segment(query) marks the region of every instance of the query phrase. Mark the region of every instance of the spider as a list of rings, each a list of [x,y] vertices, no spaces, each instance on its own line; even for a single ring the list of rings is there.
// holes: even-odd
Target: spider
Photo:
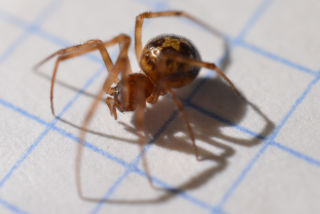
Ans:
[[[84,198],[81,187],[80,173],[81,167],[81,159],[83,150],[82,146],[85,138],[87,127],[95,112],[100,101],[106,93],[107,97],[105,101],[112,115],[117,119],[117,111],[123,112],[128,111],[136,111],[140,151],[142,155],[142,162],[149,182],[152,187],[156,188],[153,184],[144,152],[144,111],[146,107],[146,103],[155,104],[157,103],[159,96],[170,94],[183,117],[191,140],[196,159],[199,160],[199,156],[197,147],[195,143],[195,137],[188,118],[179,99],[173,89],[182,87],[192,82],[197,76],[201,67],[214,70],[230,85],[235,93],[240,94],[233,84],[215,64],[201,61],[200,54],[193,44],[187,39],[183,37],[171,34],[161,35],[152,39],[142,48],[142,42],[141,38],[143,21],[147,18],[168,17],[184,17],[210,30],[208,25],[187,13],[182,11],[165,11],[161,12],[145,12],[140,14],[136,17],[135,32],[135,52],[142,72],[132,74],[128,53],[131,40],[129,36],[125,34],[120,34],[108,41],[94,40],[90,40],[85,43],[61,49],[50,55],[38,63],[35,67],[36,70],[43,64],[54,57],[57,57],[53,71],[50,90],[50,103],[52,114],[55,115],[53,100],[55,80],[60,62],[72,58],[97,50],[99,51],[106,67],[109,73],[102,87],[96,96],[85,118],[80,131],[76,162],[76,182],[79,195]],[[117,60],[113,63],[106,48],[118,44],[120,48]]]

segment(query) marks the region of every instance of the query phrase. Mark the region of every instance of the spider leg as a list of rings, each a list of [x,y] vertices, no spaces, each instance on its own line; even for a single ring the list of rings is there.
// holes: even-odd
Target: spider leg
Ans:
[[[229,85],[232,89],[236,95],[241,96],[240,92],[238,90],[232,82],[220,69],[220,68],[213,63],[206,62],[190,58],[183,57],[178,55],[163,55],[161,58],[160,62],[159,60],[159,65],[160,69],[168,59],[183,63],[191,65],[191,66],[202,67],[212,70],[215,70],[219,76],[223,78]]]
[[[143,94],[144,95],[142,90],[138,90],[140,91],[137,91],[137,102],[138,104],[136,109],[137,123],[138,133],[139,141],[138,139],[139,144],[142,163],[144,169],[149,183],[152,188],[156,189],[158,188],[154,186],[151,176],[147,161],[144,149],[146,144],[145,138],[143,133],[144,131],[144,111],[146,103],[146,99],[145,101]]]
[[[114,99],[111,97],[107,97],[105,101],[110,111],[112,117],[113,115],[114,117],[114,119],[117,120],[117,113],[116,109],[117,105],[114,103]],[[112,103],[114,104],[111,104]]]
[[[142,50],[142,41],[141,37],[142,33],[142,26],[145,18],[151,18],[175,16],[178,17],[184,17],[200,25],[208,30],[215,35],[221,37],[225,39],[225,36],[220,32],[216,29],[197,18],[183,11],[164,11],[160,12],[145,12],[140,14],[136,17],[135,32],[135,48],[137,60],[140,61]]]
[[[192,143],[192,144],[197,161],[198,160],[200,160],[199,155],[198,149],[196,145],[195,140],[194,134],[191,125],[190,127],[190,122],[185,111],[184,110],[183,106],[181,102],[174,91],[169,87],[167,87],[168,92],[169,92],[173,99],[179,110],[182,115],[187,127]]]
[[[109,90],[120,72],[128,73],[129,68],[128,60],[128,50],[130,43],[130,37],[123,37],[122,44],[120,47],[120,52],[117,60],[115,64],[109,72],[109,74],[106,79],[102,87],[96,96],[90,107],[90,108],[82,124],[79,137],[79,141],[76,158],[76,181],[78,193],[81,198],[88,200],[93,200],[84,196],[82,191],[81,184],[81,178],[80,174],[81,168],[82,157],[84,141],[86,133],[85,129],[86,130],[93,116],[104,93]]]
[[[109,71],[113,68],[113,63],[105,47],[113,45],[119,42],[119,46],[124,45],[120,43],[123,43],[129,36],[122,34],[118,36],[109,41],[103,42],[100,40],[90,40],[82,44],[73,46],[63,49],[59,50],[52,54],[47,57],[38,63],[34,68],[36,71],[42,65],[54,57],[57,56],[51,80],[50,93],[50,105],[52,114],[56,117],[55,113],[53,101],[55,80],[60,62],[69,59],[97,50],[99,50],[100,53],[107,69]],[[119,82],[118,77],[115,77],[116,82]]]

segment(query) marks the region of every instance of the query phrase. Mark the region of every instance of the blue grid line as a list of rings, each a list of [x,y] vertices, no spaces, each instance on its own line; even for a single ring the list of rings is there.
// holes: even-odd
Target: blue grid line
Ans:
[[[258,54],[271,59],[274,61],[279,62],[283,64],[296,69],[299,71],[301,71],[314,76],[317,75],[317,71],[315,71],[311,69],[297,63],[291,61],[280,56],[278,56],[274,54],[247,42],[243,41],[242,41],[237,44],[239,45]]]
[[[71,43],[45,31],[44,31],[40,28],[42,27],[36,26],[33,24],[28,24],[22,20],[1,10],[0,11],[0,19],[2,18],[10,24],[15,25],[18,27],[26,29],[26,30],[25,34],[21,35],[21,39],[20,38],[17,40],[21,40],[27,33],[31,33],[40,36],[40,37],[49,41],[62,47],[67,47],[72,45]],[[0,65],[1,63],[1,58],[5,59],[9,56],[14,49],[19,46],[19,45],[23,40],[22,41],[18,41],[11,45],[14,46],[10,48],[2,55],[4,56],[0,56]],[[103,64],[99,58],[91,54],[88,54],[84,56],[86,57],[93,61],[98,62],[101,64]],[[10,52],[11,53],[6,53],[6,52]]]
[[[21,209],[14,205],[9,203],[6,201],[0,198],[0,204],[2,205],[9,210],[14,213],[19,214],[27,214],[27,212],[21,210]]]
[[[211,214],[226,214],[225,211],[215,208],[213,208],[210,213]]]
[[[0,19],[2,19],[2,20],[7,22],[12,25],[14,25],[20,28],[27,28],[28,25],[21,19],[8,13],[7,12],[0,9]]]
[[[13,166],[9,171],[0,181],[0,189],[12,175],[19,167],[23,162],[31,153],[37,146],[41,141],[49,132],[52,128],[59,120],[56,117],[52,122],[47,125],[45,129],[40,135],[27,150],[23,155]],[[86,83],[82,89],[69,101],[63,109],[58,115],[58,117],[61,117],[71,106],[80,96],[82,92],[83,91],[90,86],[97,77],[101,74],[103,69],[99,69]]]
[[[245,26],[238,35],[236,39],[236,41],[242,41],[243,39],[249,31],[249,30],[253,28],[257,21],[264,13],[269,7],[271,4],[273,0],[264,0],[259,6],[254,13],[250,18],[249,20]]]
[[[0,64],[8,58],[16,48],[20,46],[27,38],[28,37],[28,33],[24,32],[26,33],[24,33],[18,37],[19,38],[15,40],[15,42],[10,45],[9,46],[7,50],[0,56]],[[28,32],[28,29],[27,30]]]
[[[254,131],[248,129],[229,120],[224,118],[213,112],[208,111],[200,106],[192,103],[188,101],[187,105],[192,108],[205,115],[218,121],[226,124],[238,130],[251,136],[262,140],[266,140],[268,138],[265,136],[263,136],[254,132]]]
[[[112,154],[107,152],[92,144],[85,140],[83,145],[89,149],[103,156],[108,159],[112,160],[114,162],[119,164],[124,167],[128,167],[129,165],[130,164],[116,156],[112,155]],[[56,126],[54,126],[53,129],[55,131],[63,136],[68,138],[72,140],[76,143],[79,143],[79,138],[76,136]]]
[[[91,212],[93,214],[98,213],[102,207],[102,206],[115,191],[117,188],[122,182],[130,173],[131,172],[130,168],[127,168],[125,171],[115,182],[108,190],[107,192],[104,196],[97,204]]]
[[[212,206],[208,204],[203,201],[193,197],[192,196],[188,194],[183,191],[172,188],[171,186],[166,183],[155,177],[152,177],[152,181],[153,180],[155,184],[157,184],[163,188],[165,188],[175,193],[178,192],[179,192],[179,196],[180,196],[201,207],[205,209],[210,209],[214,208]],[[140,169],[136,166],[133,171],[142,176],[147,177],[146,173],[142,170]]]
[[[318,167],[320,167],[320,160],[317,160],[307,155],[297,151],[293,149],[281,144],[277,142],[271,142],[270,145],[282,150],[292,155],[305,161]]]
[[[218,207],[222,208],[224,204],[228,201],[232,194],[239,186],[244,179],[251,170],[255,164],[264,153],[268,147],[273,141],[278,134],[289,118],[295,111],[297,108],[302,102],[313,87],[317,84],[320,79],[320,73],[318,73],[318,76],[311,81],[307,86],[306,88],[293,105],[277,127],[272,134],[269,139],[267,143],[265,143],[262,147],[248,164],[243,170],[237,178],[223,196],[221,200],[218,205]]]
[[[32,32],[34,33],[42,38],[47,40],[53,43],[62,47],[69,47],[75,44],[73,44],[54,35],[44,31],[39,28]],[[88,53],[90,54],[83,55],[83,57],[87,58],[92,61],[96,62],[102,65],[104,65],[104,64],[101,60],[101,58],[94,55],[95,54]],[[114,55],[111,54],[111,59]]]
[[[231,48],[227,49],[222,58],[220,58],[217,64],[219,66],[232,50],[233,49],[242,41],[245,35],[249,30],[252,26],[253,27],[258,18],[264,13],[271,4],[273,0],[263,0],[262,2],[254,12],[253,14],[248,20],[243,28],[238,35],[234,38],[232,38],[228,35],[224,35],[224,39],[225,38],[230,42],[231,40]],[[207,80],[216,71],[210,70],[209,71],[203,80],[200,82],[198,84],[190,94],[188,98],[187,99],[188,102],[194,97],[200,88]]]
[[[40,37],[60,46],[65,47],[71,46],[72,44],[54,35],[42,30],[41,27],[34,24],[29,24],[20,19],[1,10],[0,11],[0,18],[1,18],[13,25],[15,25],[18,27],[26,29],[24,34],[21,35],[8,49],[1,57],[0,55],[0,63],[8,57],[26,38],[24,38],[25,35],[34,34],[40,36]],[[102,65],[104,65],[103,64],[100,59],[92,54],[88,54],[84,56],[86,57],[93,61],[98,62]],[[39,20],[43,20],[45,15],[48,15],[48,13],[40,16],[42,18]]]
[[[52,0],[49,5],[45,8],[43,10],[38,16],[33,23],[27,26],[26,27],[25,31],[10,45],[9,45],[7,49],[0,57],[0,64],[11,55],[11,54],[21,43],[27,39],[30,34],[29,32],[32,31],[31,32],[40,26],[42,23],[57,7],[60,2],[60,0]],[[15,22],[13,23],[17,23],[17,19],[8,19],[8,16],[3,16],[6,17],[6,20],[13,21]],[[18,22],[19,26],[21,25],[21,22]]]
[[[0,189],[12,175],[19,167],[27,157],[34,149],[39,143],[44,136],[49,132],[50,128],[50,126],[48,126],[35,141],[27,150],[19,160],[14,164],[6,175],[1,179],[0,184]]]
[[[161,0],[156,1],[140,0],[135,0],[135,1],[143,4],[153,9],[150,10],[156,11],[167,10],[169,8],[169,4],[168,4],[167,0],[163,1]]]
[[[35,115],[31,114],[32,113],[27,112],[21,108],[10,103],[6,101],[1,98],[0,99],[0,104],[12,110],[25,116],[26,117],[31,119],[41,124],[46,126],[48,125],[47,122],[46,122],[40,118]]]
[[[60,5],[64,0],[53,0],[43,9],[42,9],[40,13],[35,20],[30,26],[35,26],[36,28],[40,27],[43,22],[57,9],[58,9]]]
[[[91,213],[98,213],[104,204],[111,196],[116,189],[128,175],[132,172],[136,173],[141,176],[142,176],[147,179],[147,176],[145,172],[137,167],[138,166],[133,166],[130,171],[130,169],[125,171],[116,181],[109,189],[108,191],[103,198],[97,205],[93,210]],[[158,185],[162,188],[165,188],[169,190],[174,193],[179,193],[178,195],[182,198],[204,209],[210,210],[215,208],[201,200],[198,199],[184,192],[174,188],[166,183],[157,178],[152,176],[152,179],[154,183]],[[133,165],[131,164],[130,163],[129,167]]]

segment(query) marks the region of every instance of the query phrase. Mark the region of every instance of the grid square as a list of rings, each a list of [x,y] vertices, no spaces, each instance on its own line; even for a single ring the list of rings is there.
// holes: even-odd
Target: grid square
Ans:
[[[240,186],[234,193],[228,202],[225,207],[226,212],[231,213],[301,213],[315,213],[320,209],[318,201],[320,194],[320,186],[318,185],[320,176],[320,172],[319,168],[302,161],[284,152],[273,147],[269,147],[265,154],[261,157],[247,177]]]
[[[28,212],[47,213],[77,213],[80,209],[82,213],[88,213],[96,203],[89,203],[83,200],[78,196],[75,181],[75,167],[76,143],[54,132],[50,132],[35,149],[30,157],[23,162],[23,166],[16,171],[8,182],[0,191],[1,197],[11,202],[22,209]],[[86,149],[83,161],[81,178],[83,191],[86,196],[101,198],[105,189],[109,188],[112,183],[123,173],[124,169],[114,162],[94,153],[94,152]],[[17,194],[17,189],[19,190],[22,194]]]
[[[300,0],[284,0],[280,1],[274,1],[270,8],[268,9],[268,13],[261,18],[256,25],[250,32],[246,38],[246,41],[292,61],[310,68],[316,71],[320,66],[319,60],[314,60],[320,58],[320,42],[318,38],[320,37],[320,32],[316,26],[318,26],[318,16],[320,8],[320,2],[316,0],[298,1]]]
[[[195,134],[196,143],[203,161],[197,161],[195,157],[193,149],[183,119],[180,117],[173,121],[146,154],[148,161],[151,175],[157,178],[175,188],[182,189],[194,197],[204,202],[213,206],[217,204],[222,196],[221,193],[225,192],[247,163],[255,154],[261,146],[261,142],[251,136],[231,127],[227,127],[222,123],[192,109],[187,108],[186,112],[188,115]],[[141,162],[138,168],[143,169]]]
[[[319,81],[311,90],[304,100],[295,111],[295,112],[288,120],[275,140],[280,143],[295,150],[312,157],[317,160],[320,160],[319,156],[320,152],[319,144],[320,134],[318,130],[320,117],[319,108],[320,104],[319,100],[320,86]],[[296,135],[292,135],[293,132]]]
[[[5,177],[12,167],[22,156],[27,150],[33,142],[40,134],[44,130],[43,126],[28,118],[22,116],[22,115],[7,108],[0,104],[0,119],[1,117],[0,126],[1,133],[0,138],[0,158],[1,156],[0,163],[1,166],[0,171],[0,176],[1,180]],[[23,140],[19,137],[19,136],[23,136]]]
[[[131,173],[123,182],[118,188],[116,192],[110,198],[111,202],[108,204],[102,206],[100,213],[123,213],[130,209],[130,213],[151,213],[156,210],[160,213],[171,213],[174,211],[178,211],[182,213],[208,213],[208,210],[189,202],[178,196],[173,195],[161,191],[157,191],[151,188],[147,180],[140,176],[136,174]],[[112,201],[119,201],[120,203],[112,203]],[[131,201],[134,205],[134,209],[131,209],[132,206]],[[122,200],[123,204],[121,204]]]
[[[191,102],[209,112],[213,112],[223,118],[229,120],[258,134],[266,135],[271,133],[274,126],[278,124],[283,118],[308,84],[314,77],[279,63],[275,62],[248,50],[241,48],[235,48],[231,56],[231,65],[225,70],[226,74],[249,102],[249,104],[244,102],[232,92],[231,88],[211,78],[198,92]]]
[[[4,34],[3,32],[1,36],[0,51],[0,56],[4,56],[9,53],[5,52],[8,51],[9,44],[13,44],[20,34],[23,32],[21,28],[17,28],[17,27],[5,21],[0,19],[0,29],[6,29]]]

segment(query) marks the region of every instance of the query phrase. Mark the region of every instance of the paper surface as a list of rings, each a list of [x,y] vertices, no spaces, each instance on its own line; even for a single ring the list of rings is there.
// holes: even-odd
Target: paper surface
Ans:
[[[320,209],[319,201],[320,195],[320,135],[318,129],[320,121],[319,105],[320,80],[320,32],[318,26],[320,3],[315,0],[299,1],[279,0],[177,1],[120,0],[116,1],[28,0],[13,0],[0,2],[0,131],[0,213],[216,213],[317,213]],[[183,104],[194,132],[201,160],[196,160],[185,123],[170,96],[163,96],[156,105],[148,105],[145,114],[145,139],[151,145],[146,148],[146,155],[154,184],[158,187],[173,191],[155,190],[149,185],[141,162],[134,113],[120,113],[116,122],[105,105],[102,101],[89,128],[96,133],[87,133],[81,172],[82,187],[85,197],[103,199],[108,202],[92,202],[81,199],[77,193],[75,166],[79,128],[97,92],[107,75],[99,54],[95,53],[60,63],[54,93],[54,101],[57,114],[74,126],[53,117],[50,111],[49,97],[51,76],[56,58],[43,65],[38,73],[31,70],[34,65],[57,50],[93,39],[108,40],[121,33],[128,34],[132,39],[129,55],[133,72],[140,72],[134,50],[134,36],[135,16],[145,11],[159,11],[163,10],[184,10],[221,32],[226,40],[213,34],[189,20],[176,17],[146,20],[143,26],[143,43],[160,34],[173,33],[189,38],[198,49],[204,61],[217,63],[247,100],[247,103],[234,94],[230,87],[213,71],[202,69],[199,76],[193,83],[176,91]],[[118,48],[107,48],[114,61],[118,53]]]

